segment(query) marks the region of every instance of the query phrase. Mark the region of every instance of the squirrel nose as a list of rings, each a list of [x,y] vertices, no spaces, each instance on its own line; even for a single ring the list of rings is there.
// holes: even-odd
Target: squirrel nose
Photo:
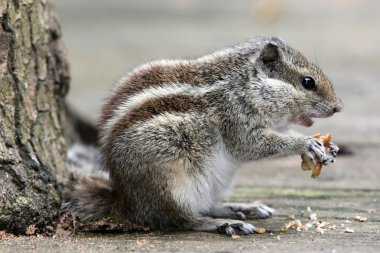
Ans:
[[[333,109],[333,113],[336,113],[341,111],[341,109],[337,107],[336,107],[334,108]]]
[[[344,106],[343,105],[342,101],[339,99],[337,103],[334,107],[333,109],[333,113],[341,112],[342,111]]]

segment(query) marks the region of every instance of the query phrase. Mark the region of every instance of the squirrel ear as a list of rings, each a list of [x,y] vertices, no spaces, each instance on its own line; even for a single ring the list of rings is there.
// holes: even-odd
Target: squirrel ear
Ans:
[[[271,41],[278,45],[285,45],[285,43],[283,39],[279,37],[275,36],[274,36],[270,38]]]
[[[280,60],[280,52],[278,52],[282,49],[279,49],[278,45],[272,42],[268,42],[261,51],[259,59],[260,58],[264,64],[265,65],[267,65],[275,62],[279,60]]]
[[[279,45],[279,44],[273,41],[269,41],[260,52],[259,61],[261,62],[262,68],[263,70],[269,74],[275,70],[277,64],[276,63],[280,62],[283,58],[283,54],[282,50]]]

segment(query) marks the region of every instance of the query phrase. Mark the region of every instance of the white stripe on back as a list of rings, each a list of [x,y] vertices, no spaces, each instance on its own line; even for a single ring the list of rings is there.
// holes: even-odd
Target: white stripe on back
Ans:
[[[103,128],[102,135],[100,141],[101,145],[105,145],[114,126],[117,122],[123,118],[126,114],[130,112],[134,109],[142,105],[147,101],[152,99],[163,98],[170,95],[176,95],[185,93],[193,95],[200,94],[205,91],[209,90],[213,86],[201,87],[195,87],[189,84],[185,84],[171,83],[172,84],[159,85],[148,88],[138,93],[133,95],[119,105],[113,112],[113,116],[107,120]]]

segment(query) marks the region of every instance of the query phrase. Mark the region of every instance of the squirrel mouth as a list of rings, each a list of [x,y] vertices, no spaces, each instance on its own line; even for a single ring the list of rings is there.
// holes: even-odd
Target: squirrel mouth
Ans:
[[[314,122],[311,118],[305,117],[303,119],[302,117],[301,125],[308,127],[312,126]]]
[[[297,124],[302,125],[306,127],[308,127],[312,126],[314,122],[311,117],[310,117],[303,115],[302,116],[294,117],[291,119],[291,122]]]

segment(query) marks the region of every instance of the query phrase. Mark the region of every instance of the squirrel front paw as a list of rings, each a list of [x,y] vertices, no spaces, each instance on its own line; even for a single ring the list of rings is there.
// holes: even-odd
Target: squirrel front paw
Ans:
[[[318,162],[317,159],[322,162],[323,165],[328,165],[326,164],[331,163],[335,162],[335,158],[338,150],[338,148],[335,144],[331,143],[330,146],[331,151],[331,155],[326,153],[325,148],[321,140],[314,138],[309,138],[306,143],[306,147],[304,153],[309,160],[313,162],[314,165]]]

